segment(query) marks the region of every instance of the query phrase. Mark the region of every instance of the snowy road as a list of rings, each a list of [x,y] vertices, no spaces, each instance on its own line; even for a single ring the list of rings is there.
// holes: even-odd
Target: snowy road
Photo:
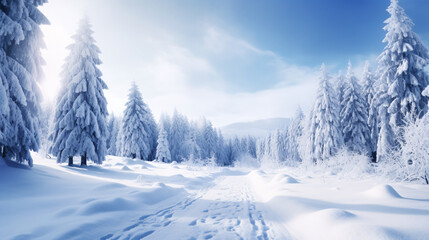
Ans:
[[[187,198],[175,204],[159,210],[150,214],[146,214],[135,220],[130,222],[128,226],[117,232],[108,234],[101,239],[104,239],[190,239],[259,239],[263,240],[272,239],[288,239],[275,230],[268,221],[264,219],[264,214],[257,207],[249,181],[248,176],[243,173],[232,176],[219,176],[210,186]]]

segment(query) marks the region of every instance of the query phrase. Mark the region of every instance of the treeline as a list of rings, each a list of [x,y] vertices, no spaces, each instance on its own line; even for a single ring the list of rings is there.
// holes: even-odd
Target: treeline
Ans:
[[[391,15],[385,22],[386,35],[383,41],[386,45],[383,52],[378,56],[378,64],[376,72],[372,73],[368,62],[360,80],[354,75],[350,62],[345,76],[340,72],[336,77],[331,77],[326,67],[322,64],[319,80],[319,85],[315,103],[305,120],[300,112],[293,120],[293,123],[287,131],[277,131],[258,143],[259,159],[266,157],[279,160],[289,165],[294,165],[302,161],[312,164],[317,164],[327,161],[342,150],[365,156],[382,169],[393,172],[406,179],[423,179],[429,184],[429,157],[428,116],[429,77],[425,69],[429,62],[428,51],[416,33],[412,31],[413,23],[398,4],[398,0],[392,0],[387,10]]]
[[[109,155],[122,156],[147,160],[154,160],[166,163],[188,161],[204,164],[215,164],[221,166],[225,166],[230,165],[242,156],[250,156],[256,159],[256,139],[252,137],[241,138],[225,139],[220,131],[213,127],[211,122],[204,118],[197,121],[189,121],[187,117],[175,111],[172,116],[165,114],[161,116],[158,126],[154,123],[152,114],[147,106],[141,101],[142,105],[145,105],[139,109],[147,109],[145,115],[137,117],[137,113],[133,114],[126,110],[128,118],[134,114],[136,121],[131,122],[114,116],[109,117],[108,130],[110,134],[107,143]],[[137,152],[144,152],[148,142],[152,143],[146,152],[148,154],[134,154]],[[147,134],[139,129],[150,129],[151,134]],[[131,132],[123,130],[131,127],[134,131]],[[126,139],[140,139],[137,141],[129,141]],[[138,90],[136,86],[133,86],[133,92]],[[145,120],[149,120],[149,124],[145,124]],[[139,124],[143,127],[137,127]],[[130,98],[129,102],[133,102]]]
[[[225,139],[219,130],[215,129],[208,120],[191,121],[176,111],[172,116],[164,115],[157,124],[134,83],[131,89],[122,119],[112,116],[108,120],[107,103],[103,93],[107,86],[98,67],[102,63],[99,57],[100,49],[96,46],[89,20],[85,18],[81,21],[72,43],[68,48],[70,52],[65,61],[61,77],[62,86],[56,103],[51,127],[47,127],[49,117],[41,111],[38,82],[42,74],[40,49],[44,46],[39,25],[50,23],[37,8],[46,1],[4,1],[0,2],[0,111],[0,149],[3,158],[32,165],[30,151],[38,151],[40,147],[40,129],[48,138],[49,151],[59,163],[67,162],[72,166],[75,157],[81,156],[81,165],[86,165],[88,160],[98,164],[104,162],[106,154],[166,162],[197,161],[205,164],[230,165],[246,156],[260,159],[269,159],[294,166],[304,162],[315,165],[328,161],[340,151],[346,151],[366,157],[381,169],[392,169],[409,179],[425,179],[428,183],[429,167],[429,118],[428,112],[429,77],[425,69],[429,62],[428,51],[416,33],[412,31],[413,23],[398,4],[398,0],[392,0],[387,10],[390,15],[383,29],[387,32],[383,41],[386,45],[378,59],[378,65],[372,67],[367,63],[360,80],[354,75],[350,62],[345,76],[340,73],[332,78],[326,67],[322,65],[319,80],[319,86],[313,108],[305,117],[300,109],[287,129],[282,129],[262,139],[246,138]]]

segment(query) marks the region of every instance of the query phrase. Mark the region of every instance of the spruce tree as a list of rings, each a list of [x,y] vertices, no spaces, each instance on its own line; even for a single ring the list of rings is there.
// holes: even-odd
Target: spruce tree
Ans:
[[[424,67],[428,64],[429,58],[428,51],[416,33],[412,32],[413,23],[411,19],[406,15],[403,8],[399,6],[398,0],[391,0],[391,3],[387,10],[391,16],[385,21],[386,25],[383,29],[387,32],[383,42],[387,44],[383,51],[378,58],[380,83],[379,90],[377,93],[378,111],[380,126],[380,130],[378,138],[377,153],[377,160],[387,160],[391,151],[396,150],[403,139],[401,128],[411,122],[413,122],[427,112],[427,104],[428,98],[422,94],[423,90],[428,86],[429,79]]]
[[[51,136],[52,142],[51,153],[57,157],[57,162],[62,163],[69,159],[69,166],[73,163],[73,156],[81,156],[81,165],[87,165],[87,158],[100,165],[105,158],[106,150],[106,139],[107,135],[106,118],[108,114],[107,109],[107,104],[103,91],[108,87],[101,78],[102,74],[98,67],[101,63],[99,56],[100,50],[96,45],[88,18],[84,18],[80,21],[77,33],[73,37],[74,43],[69,46],[70,53],[63,68],[63,88],[57,104],[54,122],[54,130]]]
[[[39,136],[39,122],[40,103],[41,95],[38,83],[42,76],[42,71],[41,67],[44,62],[41,56],[40,49],[45,46],[42,37],[43,35],[40,29],[40,25],[49,23],[45,16],[37,8],[47,1],[42,0],[38,1],[0,1],[0,82],[2,86],[0,90],[0,140],[2,154],[4,158],[12,159],[21,163],[26,162],[32,167],[32,159],[29,150],[38,151],[40,143]]]
[[[109,122],[109,129],[110,129],[109,133],[109,137],[108,150],[107,150],[109,155],[117,156],[119,155],[117,149],[117,144],[120,127],[120,120],[119,118],[112,115],[112,116]]]
[[[169,138],[170,150],[172,161],[180,162],[183,160],[188,158],[189,156],[187,151],[184,151],[184,149],[189,149],[184,145],[189,138],[189,132],[190,128],[189,123],[186,117],[180,114],[176,109],[171,119],[170,131]]]
[[[133,83],[128,96],[128,100],[122,121],[122,135],[121,152],[123,156],[145,160],[153,160],[156,152],[156,143],[158,136],[156,123],[155,122],[151,111],[148,106],[144,103],[137,85]]]
[[[365,97],[363,96],[361,87],[353,73],[351,63],[349,62],[345,85],[343,102],[341,102],[341,109],[340,114],[343,137],[345,146],[351,151],[361,154],[369,155],[370,150],[370,142],[369,129],[367,125],[368,116],[367,115],[367,105],[365,101]]]
[[[343,74],[341,70],[340,69],[336,77],[335,78],[335,84],[334,86],[336,89],[338,101],[340,104],[343,100],[344,96],[344,91],[346,82],[346,78]]]
[[[388,97],[387,102],[389,104],[388,111],[390,122],[395,130],[399,127],[406,125],[407,121],[413,121],[418,117],[423,115],[427,110],[427,104],[428,98],[422,95],[422,91],[428,86],[429,80],[428,76],[424,69],[428,63],[429,59],[428,51],[416,33],[412,32],[413,23],[411,19],[406,15],[403,8],[398,5],[398,0],[391,0],[391,3],[387,10],[391,16],[385,21],[386,25],[384,28],[387,32],[383,42],[387,44],[378,59],[380,76],[382,84],[386,84]]]
[[[315,103],[312,112],[310,123],[310,150],[310,155],[313,162],[326,160],[332,156],[335,155],[338,149],[342,147],[343,141],[342,135],[340,130],[339,111],[338,100],[334,89],[330,81],[331,79],[324,64],[321,66],[321,73],[319,79],[319,87]]]
[[[376,91],[377,85],[375,79],[376,79],[372,73],[370,67],[369,61],[366,61],[364,69],[362,83],[363,81],[363,93],[365,100],[368,115],[367,124],[369,129],[370,137],[370,154],[372,161],[375,161],[379,128],[378,125],[378,116],[377,112],[378,107],[376,101],[377,96],[376,95]]]
[[[168,137],[166,130],[165,130],[163,125],[161,123],[159,130],[159,134],[157,142],[156,159],[157,161],[169,163],[171,162],[171,156],[169,148]]]
[[[294,116],[289,126],[288,127],[288,139],[287,154],[287,158],[292,162],[288,165],[292,165],[298,162],[302,162],[302,159],[299,153],[299,146],[298,142],[303,133],[304,125],[303,120],[304,122],[304,115],[301,108],[299,107],[298,107]]]

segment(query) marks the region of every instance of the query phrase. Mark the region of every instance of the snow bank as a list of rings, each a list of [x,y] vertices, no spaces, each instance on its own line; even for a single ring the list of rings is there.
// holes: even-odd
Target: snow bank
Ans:
[[[391,185],[385,184],[380,184],[364,192],[365,195],[370,197],[384,199],[389,199],[402,198],[399,194]]]

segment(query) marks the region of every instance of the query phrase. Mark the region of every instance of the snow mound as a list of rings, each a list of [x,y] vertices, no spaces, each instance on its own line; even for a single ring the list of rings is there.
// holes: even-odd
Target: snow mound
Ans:
[[[122,188],[126,188],[126,186],[122,184],[118,183],[105,183],[107,184],[102,184],[99,186],[94,188],[94,191],[101,191],[117,189]]]
[[[324,209],[316,212],[312,214],[313,217],[322,221],[328,221],[332,222],[337,221],[344,221],[357,217],[354,214],[342,209],[331,208],[329,209]]]
[[[80,215],[91,215],[99,213],[108,212],[118,211],[131,210],[135,209],[137,206],[135,203],[129,200],[120,197],[116,197],[118,198],[114,198],[105,200],[96,200],[91,202],[83,207],[80,211]]]
[[[333,209],[325,209],[301,216],[291,222],[290,229],[297,234],[297,239],[309,239],[332,240],[336,239],[340,240],[347,239],[355,240],[368,239],[387,239],[391,240],[402,239],[409,239],[393,229],[377,225],[370,225],[365,223],[354,214],[342,209],[331,208]],[[312,229],[312,231],[308,231],[308,229]]]
[[[290,184],[299,183],[299,181],[287,174],[278,174],[273,177],[272,182],[283,183]]]
[[[133,159],[127,158],[126,158],[122,161],[124,161],[126,165],[134,165],[141,164],[142,160]]]
[[[127,166],[126,165],[122,167],[121,170],[130,171],[132,170]]]
[[[153,184],[151,188],[141,191],[136,192],[132,195],[137,202],[149,205],[153,205],[170,198],[174,196],[176,196],[185,192],[183,188],[176,188],[170,187],[160,182],[158,182]]]
[[[375,198],[402,198],[398,192],[391,186],[387,184],[380,184],[382,185],[378,185],[364,192],[365,195]]]

